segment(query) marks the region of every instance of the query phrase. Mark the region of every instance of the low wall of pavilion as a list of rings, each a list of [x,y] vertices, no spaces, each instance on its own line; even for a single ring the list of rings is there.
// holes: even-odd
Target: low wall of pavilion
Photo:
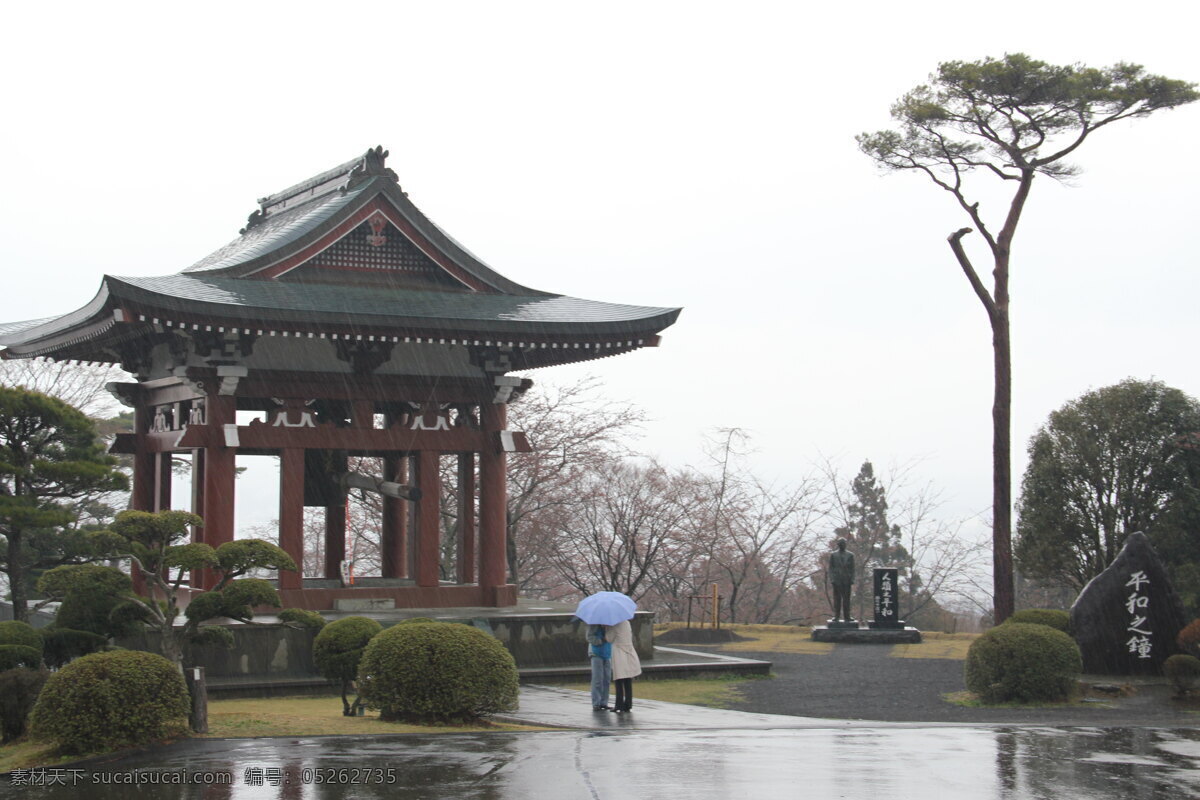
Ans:
[[[217,646],[185,648],[185,664],[205,667],[207,679],[216,684],[254,684],[287,683],[320,677],[312,658],[314,632],[271,623],[250,625],[232,623],[226,626],[234,636],[234,646],[228,649]],[[465,617],[460,619],[439,615],[439,621],[470,624],[494,636],[512,653],[519,668],[552,667],[586,663],[586,625],[568,613]],[[639,612],[631,622],[636,649],[641,659],[653,659],[653,612]],[[147,633],[121,638],[117,643],[124,648],[159,652],[156,634]],[[377,619],[385,627],[402,621],[401,615],[382,618],[377,614],[363,614]]]

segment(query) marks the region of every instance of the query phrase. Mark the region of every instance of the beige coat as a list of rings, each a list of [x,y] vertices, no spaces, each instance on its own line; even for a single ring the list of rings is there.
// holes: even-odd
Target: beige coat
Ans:
[[[607,630],[606,639],[613,644],[612,655],[612,675],[614,680],[637,677],[642,672],[639,658],[634,647],[631,625],[629,621],[623,621],[614,626],[610,626]]]

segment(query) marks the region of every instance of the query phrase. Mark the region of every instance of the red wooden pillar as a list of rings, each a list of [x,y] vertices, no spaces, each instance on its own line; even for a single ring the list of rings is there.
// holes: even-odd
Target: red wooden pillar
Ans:
[[[215,548],[235,538],[235,505],[236,447],[227,443],[225,425],[235,425],[236,418],[234,397],[211,394],[207,403],[208,423],[214,435],[205,453],[203,499],[203,541]],[[202,579],[202,588],[209,589],[216,584],[216,575],[210,570],[205,570]]]
[[[193,449],[192,454],[191,485],[191,512],[203,519],[204,507],[204,498],[205,449]],[[189,585],[194,588],[202,587],[203,583],[202,571],[194,570],[190,573]],[[203,526],[192,526],[192,542],[204,542],[204,531]]]
[[[191,496],[191,512],[199,516],[203,516],[204,506],[204,495],[205,449],[194,449],[192,453]],[[203,541],[202,528],[197,527],[193,532],[193,541]]]
[[[132,510],[154,512],[156,471],[155,454],[146,450],[145,437],[149,430],[153,414],[152,410],[144,406],[138,406],[135,411],[135,419],[136,451],[133,458],[133,475],[131,503]]]
[[[154,453],[155,465],[154,508],[155,512],[170,510],[172,505],[172,453]]]
[[[155,489],[156,473],[155,454],[145,449],[145,435],[149,432],[153,411],[140,404],[134,413],[135,452],[133,458],[133,478],[131,488],[131,509],[150,512],[155,510]],[[130,569],[134,592],[140,595],[146,595],[145,581],[136,565],[131,564]]]
[[[278,577],[280,589],[301,589],[303,585],[304,543],[304,475],[305,461],[303,448],[285,448],[280,452],[279,545],[297,563],[298,571],[294,572],[281,570]]]
[[[457,579],[460,584],[474,583],[476,578],[475,495],[475,461],[473,453],[463,453],[458,456],[458,530],[457,553]]]
[[[340,578],[342,564],[345,559],[347,521],[346,512],[346,506],[342,504],[325,507],[325,558],[324,577],[330,579]]]
[[[381,575],[385,578],[402,578],[408,576],[407,534],[407,510],[405,501],[384,495],[383,499],[381,543]],[[384,479],[402,484],[408,483],[407,458],[403,456],[389,455],[384,458]]]
[[[496,434],[505,428],[507,423],[506,404],[484,403],[481,407],[481,426],[485,435],[485,443],[480,458],[479,495],[479,544],[480,552],[479,583],[484,592],[485,603],[498,604],[497,588],[507,585],[506,522],[507,491],[506,486],[506,454],[500,449]]]
[[[434,587],[439,584],[440,538],[440,486],[437,451],[422,450],[417,455],[417,485],[421,492],[421,498],[417,503],[417,521],[415,578],[417,586]]]

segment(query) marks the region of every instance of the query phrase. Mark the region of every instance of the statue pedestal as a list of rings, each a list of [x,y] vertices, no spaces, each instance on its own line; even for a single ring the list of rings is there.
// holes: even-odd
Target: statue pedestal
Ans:
[[[868,627],[873,630],[902,630],[906,628],[906,623],[902,620],[874,620],[869,623]]]
[[[857,623],[831,623],[827,626],[817,626],[812,629],[811,637],[813,641],[835,643],[878,644],[916,644],[922,641],[921,632],[914,627],[869,628],[859,627]]]

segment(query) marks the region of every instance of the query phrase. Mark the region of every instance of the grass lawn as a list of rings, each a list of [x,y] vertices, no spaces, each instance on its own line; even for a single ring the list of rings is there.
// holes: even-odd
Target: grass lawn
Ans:
[[[0,747],[0,773],[9,772],[15,769],[32,767],[51,766],[78,758],[77,756],[67,757],[54,755],[54,746],[45,743],[21,740]]]
[[[962,633],[923,632],[921,644],[907,644],[895,645],[890,653],[891,657],[908,658],[924,658],[965,660],[968,648],[981,634]]]
[[[721,628],[730,630],[744,640],[725,643],[719,646],[720,652],[763,652],[824,654],[830,652],[835,645],[829,643],[815,642],[811,640],[811,628],[783,625],[749,624],[725,624]],[[659,623],[654,626],[655,634],[659,635],[673,629],[686,628],[686,623],[679,622]],[[671,645],[686,649],[686,644]]]
[[[517,730],[529,730],[529,727],[497,722],[483,722],[471,725],[416,725],[380,721],[379,712],[367,710],[362,717],[343,717],[340,697],[335,696],[306,696],[209,700],[209,732],[206,738],[236,738],[331,735],[369,735],[411,733]]]
[[[340,697],[332,695],[217,700],[209,701],[209,732],[199,738],[237,738],[424,733],[538,730],[534,727],[495,722],[483,722],[465,726],[443,725],[423,726],[380,721],[378,712],[367,711],[364,717],[343,717]],[[19,768],[50,766],[78,759],[85,756],[58,757],[49,744],[24,740],[0,748],[0,773]]]
[[[722,626],[743,639],[718,646],[719,651],[731,653],[748,652],[818,654],[828,654],[837,644],[811,641],[811,628],[781,625],[756,625],[735,624]],[[971,643],[977,639],[980,634],[960,633],[922,632],[922,643],[895,645],[890,652],[891,657],[948,659],[963,660]],[[657,623],[654,630],[657,635],[673,629],[686,627],[685,623]]]

